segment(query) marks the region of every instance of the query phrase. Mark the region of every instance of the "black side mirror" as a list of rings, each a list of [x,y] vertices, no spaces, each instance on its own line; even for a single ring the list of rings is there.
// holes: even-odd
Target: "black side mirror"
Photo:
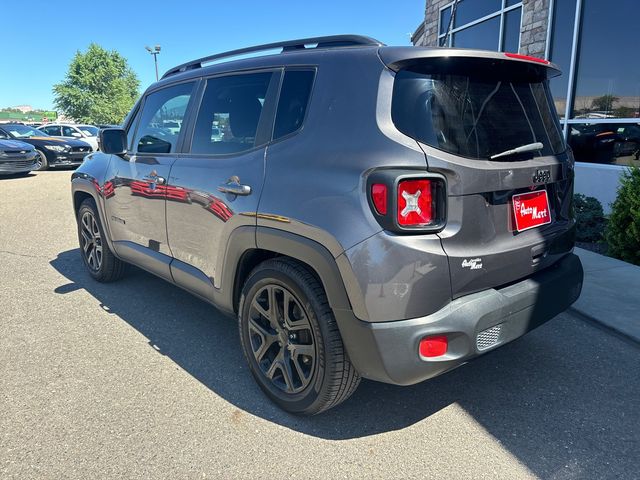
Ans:
[[[127,149],[127,136],[125,131],[120,128],[106,128],[101,130],[99,134],[100,146],[102,152],[107,154],[122,155],[126,153]]]

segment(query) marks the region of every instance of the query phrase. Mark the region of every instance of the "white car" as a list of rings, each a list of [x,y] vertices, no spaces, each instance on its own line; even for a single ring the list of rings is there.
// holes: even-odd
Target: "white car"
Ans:
[[[50,123],[39,127],[39,129],[51,136],[59,136],[79,139],[87,143],[91,146],[93,151],[97,151],[99,149],[98,138],[99,129],[96,127],[91,125],[77,124],[60,124]]]

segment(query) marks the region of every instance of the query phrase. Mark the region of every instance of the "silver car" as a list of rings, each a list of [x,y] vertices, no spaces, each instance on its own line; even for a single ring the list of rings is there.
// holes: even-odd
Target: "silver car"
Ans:
[[[0,175],[9,174],[24,174],[28,173],[36,168],[37,158],[37,152],[33,146],[24,142],[13,140],[8,140],[0,139]]]

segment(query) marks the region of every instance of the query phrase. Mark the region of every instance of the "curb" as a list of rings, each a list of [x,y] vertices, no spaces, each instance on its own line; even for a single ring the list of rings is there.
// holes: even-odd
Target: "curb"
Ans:
[[[599,328],[637,346],[640,346],[640,338],[637,337],[619,329],[609,324],[603,322],[593,316],[588,314],[573,306],[571,306],[567,311],[574,315],[578,318],[588,323],[592,324],[597,328]]]

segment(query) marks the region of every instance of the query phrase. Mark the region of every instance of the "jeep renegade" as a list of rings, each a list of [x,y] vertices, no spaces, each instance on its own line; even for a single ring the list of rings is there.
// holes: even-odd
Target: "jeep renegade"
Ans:
[[[564,140],[547,82],[560,71],[547,61],[518,54],[446,48],[388,47],[369,37],[346,35],[290,41],[248,48],[202,58],[171,69],[143,94],[121,127],[101,130],[102,151],[90,154],[71,179],[81,256],[92,278],[106,283],[120,278],[129,262],[181,287],[238,319],[240,341],[252,374],[266,395],[286,411],[314,415],[338,404],[353,394],[361,377],[406,386],[437,376],[519,337],[567,309],[580,295],[583,273],[579,259],[573,253],[575,224],[571,209],[575,162]]]

